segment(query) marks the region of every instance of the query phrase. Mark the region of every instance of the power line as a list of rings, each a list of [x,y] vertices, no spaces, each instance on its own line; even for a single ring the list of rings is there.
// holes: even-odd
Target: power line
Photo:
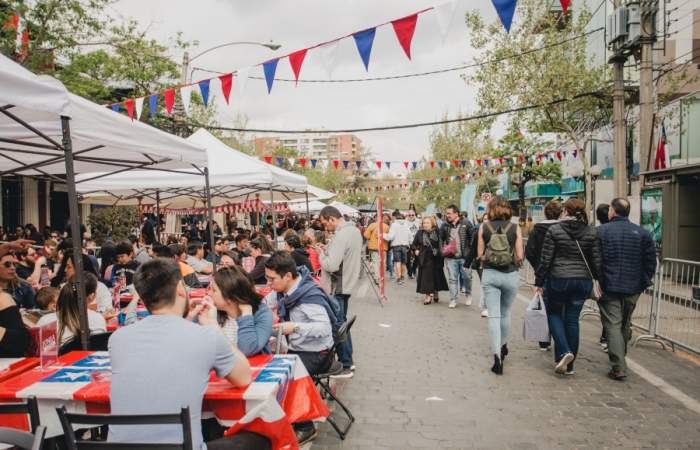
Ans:
[[[600,27],[590,31],[561,41],[535,48],[519,53],[481,62],[418,73],[389,76],[351,79],[299,79],[298,83],[344,83],[357,82],[380,81],[418,77],[426,76],[462,70],[496,63],[510,59],[516,58],[540,51],[559,46],[567,43],[595,33],[604,30],[604,27]],[[221,72],[198,67],[193,69],[218,74],[224,74],[228,72]],[[274,81],[289,82],[297,83],[296,79],[282,78],[275,78]],[[265,77],[253,76],[249,76],[250,79],[265,80]]]
[[[570,97],[557,99],[546,103],[531,105],[490,113],[486,113],[465,117],[435,121],[396,125],[392,125],[377,127],[340,129],[311,129],[289,130],[263,129],[241,128],[217,126],[210,126],[202,124],[189,122],[187,125],[204,128],[211,130],[222,131],[248,132],[263,133],[286,134],[317,133],[349,133],[379,131],[414,128],[478,120],[501,115],[526,111],[559,104],[585,97],[602,97],[601,92],[588,92]]]

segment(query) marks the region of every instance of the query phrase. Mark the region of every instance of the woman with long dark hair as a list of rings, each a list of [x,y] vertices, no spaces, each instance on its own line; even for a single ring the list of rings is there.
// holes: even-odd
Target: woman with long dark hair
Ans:
[[[90,257],[83,254],[82,259],[83,269],[85,273],[92,274],[97,278],[96,295],[94,299],[94,305],[91,305],[92,302],[87,302],[88,305],[94,307],[98,312],[103,313],[107,312],[113,309],[112,298],[111,292],[107,286],[99,280],[97,271]],[[63,258],[54,278],[51,281],[51,287],[59,288],[69,279],[75,275],[75,265],[73,252],[70,248],[69,250],[65,250]]]
[[[424,217],[422,220],[422,227],[415,235],[411,248],[415,253],[418,265],[417,282],[416,292],[424,294],[424,306],[438,301],[438,292],[448,290],[448,287],[444,272],[442,256],[440,252],[440,248],[439,235],[436,228],[436,220],[432,217]]]
[[[272,334],[272,312],[262,301],[262,296],[256,292],[254,283],[248,274],[240,267],[227,267],[215,272],[214,281],[211,285],[211,295],[218,312],[219,324],[227,338],[247,356],[251,356],[261,353],[269,353],[268,342]]]
[[[546,291],[546,303],[549,326],[555,345],[555,372],[559,374],[574,375],[574,362],[577,356],[579,344],[579,319],[582,308],[592,288],[594,278],[598,278],[601,272],[602,262],[599,244],[595,228],[589,225],[584,203],[580,199],[573,198],[566,201],[562,206],[562,219],[547,230],[542,247],[540,263],[536,273],[536,291],[541,294]]]
[[[69,341],[80,333],[80,316],[78,295],[76,281],[74,277],[70,277],[61,290],[58,298],[56,312],[45,315],[37,322],[37,326],[42,326],[52,322],[57,321],[58,325],[58,337],[59,345],[62,345]],[[102,315],[88,308],[88,325],[91,333],[106,332],[106,321]],[[85,287],[86,303],[90,305],[95,299],[98,280],[94,274],[85,272],[83,279]]]

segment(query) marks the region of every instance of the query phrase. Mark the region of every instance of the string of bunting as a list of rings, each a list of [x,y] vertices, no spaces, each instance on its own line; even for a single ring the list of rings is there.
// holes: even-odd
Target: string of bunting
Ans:
[[[279,61],[287,58],[294,76],[294,80],[298,83],[304,61],[310,50],[319,51],[324,65],[330,77],[333,70],[338,44],[342,40],[352,38],[364,67],[368,72],[376,32],[378,28],[391,25],[399,45],[408,59],[412,60],[411,47],[419,16],[430,11],[435,12],[443,43],[455,12],[458,0],[452,0],[445,3],[423,9],[412,14],[377,25],[328,41],[319,43],[267,61],[192,83],[175,85],[151,94],[106,105],[116,112],[125,111],[132,120],[140,120],[146,101],[152,119],[156,115],[161,97],[168,115],[172,114],[177,91],[179,91],[185,115],[189,115],[192,93],[196,88],[200,92],[204,105],[208,106],[212,81],[220,86],[222,95],[226,103],[230,103],[231,92],[235,76],[240,95],[244,90],[252,67],[262,67],[268,93],[271,93]],[[518,0],[492,0],[498,16],[506,31],[509,32]],[[571,0],[560,0],[564,14],[568,11]]]
[[[522,154],[514,156],[498,157],[484,157],[476,159],[411,161],[407,160],[373,160],[374,168],[371,161],[343,159],[324,159],[300,157],[285,157],[263,156],[263,160],[269,164],[273,164],[284,167],[287,163],[292,168],[296,165],[302,168],[309,167],[313,169],[327,169],[331,167],[344,170],[353,169],[360,170],[366,166],[371,169],[375,168],[379,170],[403,167],[407,171],[413,171],[428,168],[436,168],[443,169],[456,168],[460,169],[480,167],[493,167],[520,163],[541,164],[545,162],[560,162],[564,159],[577,158],[579,154],[578,150],[556,150],[531,154]]]
[[[242,202],[228,203],[224,205],[217,206],[212,208],[214,213],[243,213],[264,212],[272,210],[269,204],[257,199]],[[159,208],[160,214],[185,215],[204,215],[209,212],[206,207],[199,208]],[[274,210],[278,212],[285,212],[289,210],[287,202],[274,203]],[[141,213],[156,213],[157,209],[155,205],[141,205]]]

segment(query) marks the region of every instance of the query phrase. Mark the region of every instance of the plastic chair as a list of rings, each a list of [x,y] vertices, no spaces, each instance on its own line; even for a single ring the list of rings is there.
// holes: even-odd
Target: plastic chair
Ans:
[[[29,416],[31,433],[35,433],[37,428],[40,424],[38,408],[38,403],[36,397],[31,396],[27,398],[26,403],[18,403],[0,404],[0,415],[5,414],[26,414]]]
[[[330,415],[327,419],[342,441],[344,440],[355,419],[348,407],[341,401],[337,397],[332,391],[330,384],[330,377],[343,371],[343,366],[334,359],[337,352],[338,345],[347,340],[351,328],[356,320],[356,316],[353,316],[341,326],[334,336],[334,343],[328,354],[327,358],[323,366],[330,368],[324,373],[315,374],[311,376],[315,384],[321,388],[321,393],[324,398],[329,397],[342,409],[348,418],[348,422],[343,428],[339,427],[335,419]]]
[[[108,342],[112,332],[93,333],[89,337],[88,350],[93,351],[108,351]],[[72,351],[79,351],[83,350],[81,345],[80,336],[76,335],[60,347],[58,352],[59,356],[63,355]]]
[[[65,435],[67,450],[105,450],[148,449],[171,450],[193,450],[191,424],[189,407],[182,408],[180,413],[172,414],[137,415],[84,414],[72,413],[67,412],[64,405],[56,409]],[[182,425],[183,443],[116,443],[101,441],[92,441],[78,440],[74,431],[74,424],[98,426],[113,425],[173,425],[178,424]]]
[[[42,426],[38,426],[33,434],[31,433],[18,430],[12,428],[0,427],[0,443],[10,445],[21,449],[30,450],[40,450],[43,448],[44,438],[46,431],[46,427]]]

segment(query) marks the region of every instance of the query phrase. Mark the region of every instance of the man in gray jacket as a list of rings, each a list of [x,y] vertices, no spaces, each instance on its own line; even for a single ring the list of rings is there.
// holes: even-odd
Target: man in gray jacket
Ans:
[[[331,281],[331,294],[337,298],[341,309],[338,320],[341,324],[347,320],[348,304],[351,295],[358,285],[360,276],[363,238],[359,230],[353,223],[345,221],[337,208],[330,206],[325,206],[319,213],[320,220],[325,229],[334,233],[334,234],[325,250],[319,249],[319,260],[322,270],[330,275]],[[344,371],[334,377],[341,378],[349,378],[353,376],[352,340],[349,333],[347,340],[338,346],[339,361],[343,364]]]

